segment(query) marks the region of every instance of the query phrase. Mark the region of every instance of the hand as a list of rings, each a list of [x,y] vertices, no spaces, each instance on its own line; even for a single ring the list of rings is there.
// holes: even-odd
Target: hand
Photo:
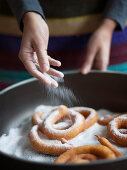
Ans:
[[[58,83],[52,78],[48,75],[52,75],[61,78],[63,78],[63,73],[56,70],[50,67],[50,65],[57,66],[59,67],[61,65],[60,61],[55,60],[49,56],[48,57],[47,50],[48,43],[49,37],[49,32],[48,27],[46,23],[40,15],[34,12],[28,12],[24,15],[23,20],[24,28],[23,30],[22,41],[20,50],[19,55],[20,60],[22,61],[25,67],[31,75],[32,75],[41,81],[45,83],[54,87],[58,87]]]
[[[112,36],[113,30],[114,30],[116,26],[116,22],[110,19],[104,19],[101,24],[97,29],[92,35],[89,40],[88,43],[87,51],[85,61],[82,66],[81,71],[83,74],[87,74],[92,68],[95,69],[104,70],[102,71],[106,70],[107,67],[109,62],[110,49]]]

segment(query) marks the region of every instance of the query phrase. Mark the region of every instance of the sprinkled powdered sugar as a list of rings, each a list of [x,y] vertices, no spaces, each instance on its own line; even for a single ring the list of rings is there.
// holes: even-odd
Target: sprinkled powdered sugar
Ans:
[[[53,146],[53,145],[57,147],[69,147],[70,149],[70,145],[68,143],[62,144],[61,141],[57,140],[49,140],[48,137],[47,137],[43,134],[40,132],[39,131],[38,136],[36,133],[37,125],[36,125],[32,127],[31,131],[35,136],[35,138],[39,140],[40,143],[44,143],[48,146]],[[39,134],[39,139],[38,137]],[[43,140],[40,140],[41,139]]]
[[[123,120],[123,121],[126,120],[127,121],[127,114],[124,115],[122,115],[118,117],[111,121],[109,124],[110,126],[112,133],[115,133],[116,135],[119,136],[120,138],[127,138],[127,134],[122,134],[122,133],[120,133],[120,131],[117,129],[117,120],[119,119],[120,120],[122,121]],[[121,119],[122,119],[122,120]]]
[[[66,120],[63,122],[58,122],[57,124],[53,124],[53,128],[58,129],[64,129],[70,127],[72,124],[73,123],[72,120],[66,119],[68,120]]]
[[[42,154],[36,151],[31,145],[28,138],[28,134],[31,129],[32,125],[31,121],[30,119],[26,121],[19,127],[10,129],[9,133],[8,135],[4,134],[0,137],[0,151],[4,152],[11,155],[22,158],[22,159],[35,161],[42,162],[55,162],[53,161],[57,158],[55,156],[51,156]],[[69,143],[74,145],[75,146],[79,146],[91,144],[95,144],[93,145],[99,144],[98,140],[97,139],[94,135],[96,134],[107,138],[108,139],[109,139],[107,133],[107,128],[106,126],[102,126],[97,123],[94,124],[94,125],[85,131],[81,133],[77,136],[70,140],[69,139]],[[125,155],[127,155],[127,148],[125,147],[121,147],[112,142],[115,147],[122,153]],[[105,114],[110,115],[113,113],[107,110],[101,109],[97,112],[99,116]],[[48,142],[47,137],[44,135],[39,133],[39,134],[42,138]],[[52,140],[53,142],[56,140]]]
[[[46,96],[49,102],[50,99],[50,104],[54,106],[55,105],[60,105],[64,103],[65,105],[69,107],[73,106],[77,104],[81,104],[81,103],[80,95],[79,97],[77,93],[76,95],[71,88],[69,88],[66,84],[65,86],[64,79],[61,79],[57,77],[51,76],[53,79],[59,83],[59,86],[57,88],[53,88],[50,86],[46,86],[48,85],[43,84],[43,92],[47,93],[46,94],[45,96]],[[69,81],[68,83],[66,79],[66,83],[69,84]]]
[[[44,119],[49,115],[51,110],[52,110],[52,106],[47,106],[41,105],[36,108],[35,109],[35,113],[40,112],[40,113],[44,113],[41,119],[38,117],[37,116],[37,120],[38,124],[43,122]],[[54,107],[54,109],[55,109],[55,108]]]
[[[67,133],[73,129],[74,128],[79,126],[79,123],[80,125],[83,118],[84,117],[80,114],[77,114],[76,112],[72,110],[71,115],[75,116],[75,121],[73,125],[69,128],[64,130],[60,130],[58,129],[52,128],[52,124],[48,122],[53,122],[51,121],[55,118],[53,117],[58,117],[56,116],[60,113],[57,111],[52,112],[51,116],[50,114],[49,116],[44,123],[45,128],[49,130],[52,134],[55,133],[62,134],[63,133]]]
[[[81,111],[81,113],[84,109],[89,112],[90,112],[89,117],[88,115],[87,121],[88,121],[96,115],[96,111],[94,109],[86,107],[72,107],[72,109],[74,109],[76,111]]]

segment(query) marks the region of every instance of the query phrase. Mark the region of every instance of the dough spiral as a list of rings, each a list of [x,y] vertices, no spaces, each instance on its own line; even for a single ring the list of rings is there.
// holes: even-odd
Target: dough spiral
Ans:
[[[43,153],[53,155],[57,155],[62,153],[69,149],[73,148],[73,146],[68,140],[75,137],[76,136],[80,133],[94,124],[97,120],[97,114],[95,110],[90,108],[81,107],[67,108],[66,106],[62,105],[60,106],[52,107],[49,111],[45,111],[44,109],[38,111],[33,115],[32,120],[33,126],[29,134],[29,138],[30,142],[35,149]]]

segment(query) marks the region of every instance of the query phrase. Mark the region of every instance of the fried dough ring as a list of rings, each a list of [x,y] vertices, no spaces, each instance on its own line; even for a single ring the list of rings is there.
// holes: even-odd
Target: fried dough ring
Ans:
[[[46,113],[46,111],[42,109],[38,111],[38,109],[35,113],[32,118],[32,122],[34,126],[32,128],[29,134],[29,138],[30,142],[32,145],[36,150],[41,152],[45,154],[56,155],[58,155],[62,153],[71,148],[73,148],[73,145],[68,142],[68,141],[63,138],[60,140],[51,140],[46,138],[46,135],[45,137],[41,128],[42,125],[45,120],[53,111],[58,110],[59,107],[53,107],[53,108],[49,110]],[[67,108],[61,105],[60,110],[63,114],[67,112]],[[41,132],[40,136],[39,133],[39,132]],[[59,126],[55,126],[58,127],[59,129]]]
[[[60,122],[58,123],[53,125],[54,128],[60,130],[64,130],[69,128],[72,124],[73,123],[65,122]]]
[[[81,132],[92,125],[94,123],[96,122],[97,118],[97,114],[95,110],[93,109],[81,107],[80,109],[75,107],[75,109],[79,109],[76,112],[73,107],[73,109],[69,109],[65,106],[61,105],[59,108],[59,106],[51,108],[51,109],[46,112],[45,110],[37,110],[33,116],[32,119],[33,127],[29,134],[29,139],[34,148],[39,151],[46,154],[55,155],[61,154],[69,149],[73,148],[73,145],[66,140],[66,139],[70,139],[76,136]],[[64,122],[60,122],[62,118],[66,118],[66,116],[70,118],[70,122],[72,123]],[[85,123],[85,117],[87,117],[87,122],[85,126]],[[92,123],[88,123],[88,121],[92,120]],[[85,160],[86,162],[90,160]],[[50,139],[54,139],[55,140],[50,140]],[[93,117],[95,118],[93,121]],[[42,132],[41,134],[39,133]]]
[[[108,134],[112,140],[113,140],[117,143],[122,146],[127,146],[127,134],[125,133],[120,133],[119,129],[122,128],[126,128],[127,130],[127,114],[126,114],[119,116],[114,119],[110,122],[108,124],[107,128]]]
[[[41,123],[42,123],[42,117],[44,113],[45,112],[36,112],[32,117],[32,123],[33,125],[37,125]]]
[[[56,111],[52,112],[47,118],[44,122],[41,127],[42,129],[42,130],[46,136],[50,139],[56,139],[60,140],[61,138],[70,139],[76,136],[85,129],[85,118],[79,113],[73,110],[69,109],[65,106],[60,106],[59,111],[60,112]],[[55,129],[53,126],[56,122],[62,118],[67,115],[68,113],[73,121],[72,127],[71,125],[68,129],[58,130],[60,129]]]
[[[85,128],[84,130],[88,128],[94,124],[97,120],[98,114],[97,116],[97,112],[94,109],[86,107],[72,107],[74,108],[70,108],[70,109],[75,111],[78,112],[84,116],[86,120],[85,123]],[[38,125],[36,124],[42,123],[42,119],[44,121],[43,115],[45,117],[47,116],[53,111],[58,109],[58,107],[54,107],[56,108],[51,109],[50,113],[46,114],[44,110],[38,111],[33,115],[32,120],[33,125]],[[61,122],[60,123],[56,125],[56,124],[53,125],[55,129],[63,130],[69,128],[70,125],[64,122],[65,123]],[[57,125],[61,125],[60,127]],[[47,114],[46,116],[44,115]]]
[[[92,154],[100,158],[105,159],[112,159],[116,157],[114,153],[107,147],[103,145],[84,145],[86,146],[82,146],[70,149],[71,150],[68,150],[58,157],[55,161],[55,163],[68,163],[69,159],[74,156],[76,155],[85,154]]]
[[[87,129],[93,125],[93,124],[97,122],[98,116],[97,112],[93,109],[92,108],[84,107],[74,107],[70,109],[76,110],[75,111],[80,113],[81,114],[85,117],[85,129]]]
[[[89,163],[87,162],[98,160],[98,157],[92,154],[82,154],[78,155],[75,155],[71,157],[68,161],[70,163]]]
[[[38,125],[42,124],[42,123],[51,112],[58,109],[58,107],[54,106],[56,107],[54,107],[49,110],[48,108],[48,111],[45,111],[45,108],[41,109],[42,110],[35,111],[35,113],[32,117],[32,124],[34,125]]]
[[[126,113],[120,113],[118,114],[117,114],[110,116],[105,115],[101,116],[98,120],[98,124],[106,126],[104,125],[106,125],[112,120],[117,117]]]
[[[61,141],[55,140],[50,140],[46,138],[42,137],[41,139],[41,136],[39,134],[39,127],[40,126],[36,125],[34,126],[33,126],[29,134],[29,138],[30,142],[32,145],[36,150],[41,152],[45,154],[55,155],[59,155],[59,154],[63,153],[69,149],[71,149],[73,146],[71,144],[67,143],[61,143]]]
[[[60,139],[58,140],[55,139],[58,139],[57,137],[53,138],[56,140],[52,140],[46,138],[44,137],[48,137],[48,135],[44,136],[43,133],[45,134],[45,130],[43,127],[43,126],[48,118],[50,118],[51,115],[55,116],[58,115],[54,121],[55,122],[56,122],[60,119],[68,114],[68,108],[65,106],[61,106],[56,108],[56,107],[52,109],[48,112],[46,113],[43,111],[38,111],[34,114],[32,118],[32,123],[36,126],[33,126],[33,127],[29,134],[29,139],[33,147],[37,150],[43,153],[53,155],[57,155],[62,153],[71,148],[73,148],[73,145],[63,138],[63,135],[58,138]],[[75,129],[77,130],[76,133],[78,132],[79,133],[84,130],[84,126],[80,126],[85,124],[85,118],[80,114],[78,112],[72,111],[70,115],[73,120],[74,123],[76,124]],[[64,132],[66,131],[65,129],[68,124],[64,126],[63,125]],[[68,133],[68,137],[71,133],[72,136],[73,128],[70,131],[70,133],[69,135]],[[40,131],[42,133],[39,135]],[[59,131],[57,128],[56,131]],[[68,128],[67,130],[69,131]],[[64,134],[65,135],[66,137],[66,134]],[[72,113],[72,117],[71,115]],[[58,124],[60,124],[59,122]],[[73,125],[71,126],[73,127]],[[57,127],[56,125],[55,127]],[[59,126],[58,127],[59,129]]]
[[[124,155],[117,150],[116,149],[106,138],[98,136],[99,135],[95,135],[98,139],[98,140],[102,145],[106,146],[111,150],[113,151],[117,158],[118,157],[122,157]]]
[[[35,125],[39,125],[40,127],[40,123],[41,125],[46,118],[46,116],[47,118],[49,114],[53,111],[57,110],[59,108],[57,107],[53,107],[50,111],[46,112],[44,111],[46,110],[40,110],[35,112],[35,113],[32,117],[32,124]],[[62,130],[68,128],[69,128],[70,124],[67,122],[61,122],[57,124],[54,124],[54,128],[57,129]]]

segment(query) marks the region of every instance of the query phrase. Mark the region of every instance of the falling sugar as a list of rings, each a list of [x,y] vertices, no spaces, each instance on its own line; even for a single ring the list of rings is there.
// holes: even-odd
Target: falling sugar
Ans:
[[[77,97],[74,93],[74,91],[66,86],[65,87],[64,79],[62,79],[55,77],[52,76],[52,78],[56,80],[58,82],[59,86],[56,88],[50,87],[52,86],[44,85],[44,89],[47,97],[49,98],[51,106],[52,105],[59,105],[63,104],[69,107],[75,106],[76,105],[80,105],[80,102],[79,97]]]

